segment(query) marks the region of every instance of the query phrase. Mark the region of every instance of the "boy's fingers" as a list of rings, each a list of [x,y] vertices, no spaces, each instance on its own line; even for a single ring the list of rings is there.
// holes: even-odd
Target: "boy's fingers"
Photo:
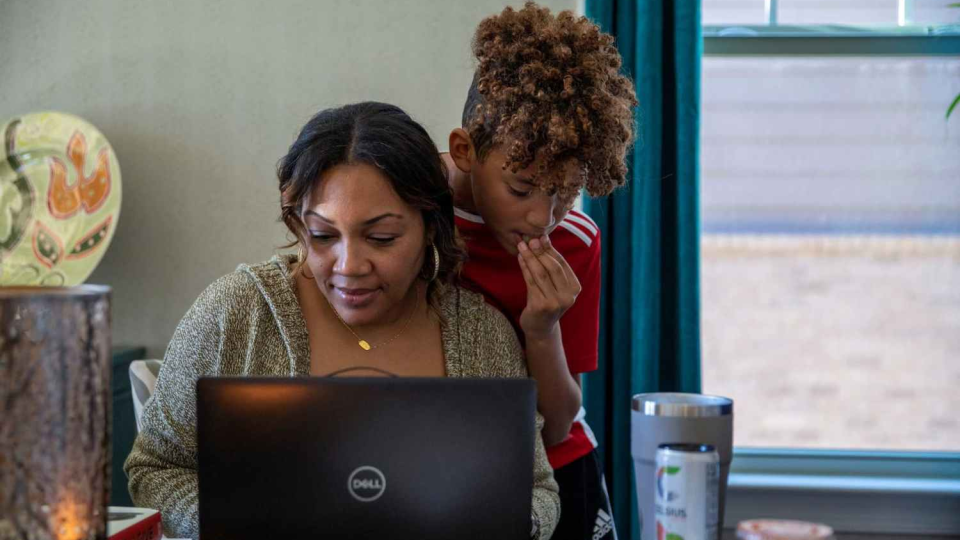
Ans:
[[[529,271],[545,296],[549,298],[555,295],[550,293],[557,289],[550,276],[550,273],[541,261],[530,248],[528,244],[521,242],[519,246],[520,256],[524,259]]]
[[[554,257],[545,252],[537,257],[537,259],[546,270],[556,290],[561,291],[566,289],[568,279],[564,271],[561,263]]]
[[[536,285],[531,274],[527,266],[524,258],[521,252],[518,256],[518,261],[521,269],[522,275],[528,287]]]
[[[561,262],[561,263],[564,268],[565,272],[568,271],[573,275],[572,269],[569,264],[566,260],[556,249],[553,245],[552,242],[548,236],[544,236],[540,239],[544,247],[545,252],[549,254]]]
[[[518,255],[518,260],[524,280],[528,289],[528,294],[538,298],[544,296],[532,273],[522,253]]]
[[[558,266],[558,277],[555,277],[554,282],[558,285],[558,289],[565,290],[571,288],[578,288],[579,281],[577,279],[575,274],[566,259],[553,247],[552,243],[546,235],[538,239],[541,243],[543,253],[542,257],[550,257]],[[571,287],[571,284],[577,284],[577,287]]]
[[[554,278],[554,282],[557,286],[555,299],[557,300],[559,307],[566,309],[573,306],[581,290],[579,281],[566,259],[555,249],[547,236],[543,236],[540,240],[542,244],[543,255],[541,255],[540,260],[548,259],[557,266],[553,272]]]

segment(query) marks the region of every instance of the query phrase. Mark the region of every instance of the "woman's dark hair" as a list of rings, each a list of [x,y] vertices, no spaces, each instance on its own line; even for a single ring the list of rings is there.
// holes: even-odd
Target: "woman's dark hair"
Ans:
[[[281,219],[297,239],[285,248],[300,244],[305,251],[306,228],[301,218],[303,205],[326,171],[343,164],[367,164],[377,168],[390,182],[394,190],[405,203],[421,212],[427,234],[433,232],[433,242],[439,253],[440,262],[437,279],[429,283],[428,296],[432,301],[436,283],[450,283],[455,279],[466,255],[462,242],[457,235],[454,222],[453,195],[447,181],[446,171],[437,148],[424,128],[397,106],[375,102],[364,102],[320,111],[307,122],[285,156],[280,159],[277,169],[281,199]],[[434,272],[432,253],[428,249],[421,275],[427,280]]]

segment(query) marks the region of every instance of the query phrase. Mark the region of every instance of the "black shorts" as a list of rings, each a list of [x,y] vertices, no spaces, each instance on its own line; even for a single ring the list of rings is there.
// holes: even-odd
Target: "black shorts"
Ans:
[[[617,536],[607,491],[596,450],[554,471],[555,480],[559,483],[561,506],[561,518],[551,539],[556,540],[616,540]]]

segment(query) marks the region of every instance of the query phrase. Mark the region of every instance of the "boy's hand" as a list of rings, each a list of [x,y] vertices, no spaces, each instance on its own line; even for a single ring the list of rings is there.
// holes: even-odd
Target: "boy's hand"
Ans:
[[[518,244],[518,259],[527,288],[527,304],[520,317],[520,325],[527,339],[539,339],[546,338],[558,328],[558,323],[563,314],[574,304],[581,289],[579,281],[568,263],[553,247],[548,237],[544,236],[526,242],[522,241]]]

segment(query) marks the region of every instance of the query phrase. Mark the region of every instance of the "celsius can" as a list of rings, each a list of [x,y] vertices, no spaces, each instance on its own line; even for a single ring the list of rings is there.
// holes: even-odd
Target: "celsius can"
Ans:
[[[719,455],[713,446],[698,444],[661,444],[656,452],[656,483],[655,512],[657,540],[719,540],[718,514]]]

